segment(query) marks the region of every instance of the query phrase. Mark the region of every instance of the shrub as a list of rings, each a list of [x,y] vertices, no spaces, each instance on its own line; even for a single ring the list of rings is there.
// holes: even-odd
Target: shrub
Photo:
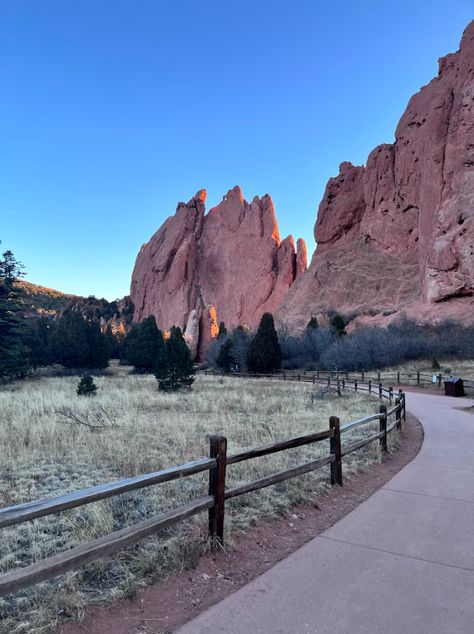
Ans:
[[[81,379],[78,385],[76,392],[78,396],[92,396],[96,395],[97,387],[91,375],[84,375]]]

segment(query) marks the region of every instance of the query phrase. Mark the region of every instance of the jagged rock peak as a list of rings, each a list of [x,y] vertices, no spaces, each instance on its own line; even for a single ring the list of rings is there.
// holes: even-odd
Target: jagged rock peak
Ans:
[[[306,267],[306,248],[302,240],[298,239],[298,254],[291,236],[281,242],[273,202],[268,193],[261,198],[255,196],[250,204],[244,198],[241,188],[237,186],[228,191],[220,203],[205,214],[205,190],[201,190],[187,203],[179,203],[175,215],[168,218],[139,253],[132,276],[131,293],[135,306],[134,320],[138,321],[153,313],[160,327],[167,329],[174,325],[189,326],[188,340],[194,350],[202,350],[202,344],[215,335],[217,321],[223,321],[230,327],[245,324],[255,327],[264,311],[274,312],[297,277]]]

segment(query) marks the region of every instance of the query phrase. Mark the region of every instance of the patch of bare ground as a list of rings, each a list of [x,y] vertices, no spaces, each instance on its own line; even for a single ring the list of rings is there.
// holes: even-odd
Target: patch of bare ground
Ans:
[[[206,554],[199,559],[195,568],[172,575],[165,582],[139,591],[134,599],[124,601],[111,607],[95,606],[88,609],[82,623],[68,622],[56,630],[57,634],[167,634],[241,587],[338,521],[381,487],[416,456],[422,444],[423,432],[421,424],[409,414],[400,436],[397,450],[369,469],[352,477],[342,488],[335,487],[306,504],[294,507],[276,520],[262,521],[244,534],[233,536],[231,546],[225,551]]]

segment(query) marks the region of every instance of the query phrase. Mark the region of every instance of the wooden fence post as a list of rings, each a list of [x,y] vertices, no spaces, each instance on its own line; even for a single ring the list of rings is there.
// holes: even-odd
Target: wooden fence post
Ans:
[[[368,389],[370,395],[372,392],[372,382],[370,378],[368,381]]]
[[[358,389],[358,385],[357,380],[354,380],[354,391],[358,392],[357,391]]]
[[[442,380],[442,376],[441,372],[438,376],[438,387],[441,388]]]
[[[400,397],[397,397],[395,403],[397,408],[396,409],[395,413],[397,421],[396,428],[400,430],[401,428],[402,407]]]
[[[380,432],[383,432],[383,436],[380,439],[380,445],[382,452],[387,453],[387,408],[385,404],[380,404],[380,412],[382,415],[379,420],[380,425],[379,426]]]
[[[341,442],[340,421],[339,417],[331,416],[329,421],[330,429],[334,429],[334,436],[330,440],[330,453],[334,455],[335,459],[331,464],[331,485],[338,484],[339,486],[343,486],[342,473],[342,455]]]
[[[382,387],[383,389],[382,383],[379,382],[379,398],[382,399],[383,392],[382,391]]]
[[[405,394],[400,388],[399,393],[399,398],[401,405],[402,409],[400,412],[400,419],[403,411],[403,419],[405,423],[406,421],[406,407]]]
[[[298,381],[300,381],[300,375],[298,372]]]
[[[327,384],[329,388],[330,386],[331,380],[330,376],[328,376],[327,380]]]
[[[342,389],[345,390],[345,378],[343,378],[342,381]]]
[[[315,385],[315,375],[313,375],[312,380],[313,385]]]
[[[397,371],[397,384],[400,385],[400,371]]]
[[[417,371],[417,383],[419,386],[420,382],[420,371]]]
[[[286,379],[286,375],[284,371],[283,373],[283,379],[285,382]]]
[[[362,371],[361,374],[361,381],[364,382],[364,371]]]
[[[393,400],[393,387],[389,387],[389,401],[390,405],[392,404]]]
[[[217,459],[217,466],[209,471],[209,495],[214,497],[215,502],[214,506],[209,509],[209,536],[211,540],[211,548],[223,545],[224,539],[225,490],[226,465],[227,443],[227,438],[223,436],[212,436],[210,439],[210,457]]]
[[[379,370],[377,374],[377,379],[378,383],[380,383],[381,375]]]

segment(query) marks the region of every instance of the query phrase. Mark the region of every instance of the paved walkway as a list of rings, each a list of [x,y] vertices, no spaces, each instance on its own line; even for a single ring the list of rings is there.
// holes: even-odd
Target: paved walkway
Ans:
[[[418,456],[382,488],[343,519],[268,571],[193,620],[179,630],[180,634],[324,633],[337,634],[474,634],[474,414],[456,408],[474,405],[470,400],[420,394],[407,394],[407,407],[424,424],[425,440]]]

